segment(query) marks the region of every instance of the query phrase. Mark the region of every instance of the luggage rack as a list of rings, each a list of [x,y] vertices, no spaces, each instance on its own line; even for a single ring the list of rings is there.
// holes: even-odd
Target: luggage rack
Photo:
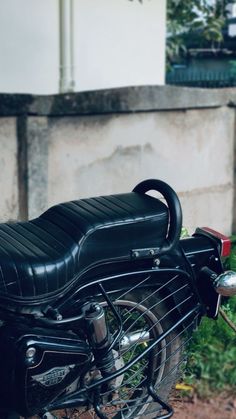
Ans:
[[[148,417],[153,414],[152,419],[166,419],[172,417],[174,413],[174,411],[171,405],[158,396],[158,389],[155,388],[148,376],[146,385],[148,396],[149,396],[147,400],[145,399],[139,401],[139,406],[143,405],[144,409],[148,402],[154,404],[151,411],[148,411]],[[101,395],[98,391],[96,398],[96,402],[94,404],[94,410],[100,419],[109,419],[111,418],[110,414],[106,415],[103,410],[107,410],[112,409],[113,405],[117,407],[117,401],[108,403],[106,406],[101,406],[98,400]],[[129,407],[125,406],[121,406],[118,411],[116,408],[116,415],[119,411],[120,418],[130,418],[134,419],[143,418],[145,414],[145,409],[142,413],[138,414],[134,412],[134,415],[123,416],[123,414],[127,414]],[[194,321],[198,314],[199,308],[195,307],[190,311],[177,323],[173,327],[168,330],[166,334],[171,333],[175,328],[179,326],[190,317],[195,313]],[[185,357],[183,357],[175,368],[179,369],[181,365],[185,363],[186,361]],[[183,349],[186,345],[192,338],[188,338],[179,350]],[[128,405],[128,401],[120,400],[119,403],[120,405],[124,404]],[[162,383],[169,378],[165,377]],[[155,341],[155,345],[157,345],[159,341]],[[126,371],[128,370],[128,366],[126,366]],[[134,403],[132,399],[130,404]],[[192,321],[189,326],[191,328]],[[162,339],[165,337],[163,335]],[[185,330],[186,333],[186,327]]]
[[[119,355],[119,345],[114,347],[113,351],[116,363],[115,371],[109,374],[105,378],[100,375],[96,375],[96,366],[94,365],[94,378],[87,382],[85,373],[84,384],[77,391],[60,398],[51,403],[48,407],[50,411],[79,405],[78,401],[84,396],[90,400],[90,404],[85,408],[78,408],[76,418],[87,418],[86,411],[93,411],[94,418],[109,419],[127,418],[132,419],[142,419],[146,416],[153,419],[167,419],[173,415],[173,410],[166,400],[167,394],[163,396],[163,389],[168,389],[168,394],[173,384],[173,378],[186,361],[185,349],[192,337],[192,332],[196,327],[199,317],[202,313],[202,308],[191,291],[191,284],[188,274],[180,269],[159,269],[154,272],[138,274],[128,289],[115,292],[109,290],[105,280],[102,286],[114,306],[115,310],[119,310],[122,318],[123,339],[130,337],[131,343],[127,350],[121,335],[120,342],[122,349]],[[148,330],[140,331],[140,327],[145,316],[165,304],[167,308]],[[150,285],[153,279],[152,275],[157,275],[156,282],[158,282],[158,275],[164,278],[163,283],[150,290]],[[139,297],[136,302],[129,306],[129,296],[136,293]],[[97,293],[93,294],[103,297],[99,281],[97,285]],[[114,316],[114,328],[112,332],[117,336],[117,320]],[[150,309],[142,310],[147,301],[152,302]],[[151,331],[156,327],[160,333],[154,338]],[[164,330],[160,327],[164,320],[169,326]],[[110,324],[112,323],[112,313],[110,310],[108,317]],[[153,361],[153,356],[159,360],[155,364]],[[165,373],[166,364],[171,365]],[[92,285],[87,285],[88,292]],[[110,389],[108,382],[113,383]],[[109,303],[105,306],[109,311]],[[171,346],[175,349],[170,351]],[[147,338],[147,333],[151,334]]]

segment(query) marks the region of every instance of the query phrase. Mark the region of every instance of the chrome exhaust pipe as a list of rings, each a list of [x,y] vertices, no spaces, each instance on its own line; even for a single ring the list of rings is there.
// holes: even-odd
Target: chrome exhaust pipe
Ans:
[[[232,271],[226,271],[215,278],[213,284],[215,291],[220,295],[228,297],[236,295],[236,272]]]
[[[150,341],[150,333],[147,331],[136,331],[138,332],[131,333],[123,336],[123,337],[120,342],[120,347],[122,350],[131,347],[135,344],[139,344],[146,343],[149,341]]]

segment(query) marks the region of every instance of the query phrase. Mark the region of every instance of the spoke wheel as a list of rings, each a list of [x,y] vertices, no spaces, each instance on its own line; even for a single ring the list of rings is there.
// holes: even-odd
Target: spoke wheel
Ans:
[[[98,395],[100,412],[108,419],[150,419],[156,417],[161,411],[161,406],[154,402],[147,390],[147,375],[151,380],[154,388],[160,398],[166,400],[177,378],[179,367],[183,360],[183,347],[184,335],[183,331],[176,331],[169,334],[144,356],[124,371],[112,382],[112,386],[106,385],[102,386]],[[149,290],[137,291],[127,292],[113,298],[113,302],[122,320],[123,326],[122,334],[113,350],[113,354],[115,362],[115,369],[119,370],[132,361],[141,354],[164,332],[174,323],[176,314],[175,307],[166,301],[167,296],[161,296],[158,290],[153,291]],[[58,419],[94,419],[99,417],[91,404],[88,408],[68,409],[66,411],[52,412]],[[118,328],[117,321],[105,302],[100,302],[105,309],[107,323],[111,333],[115,334]],[[94,366],[85,379],[87,385],[94,380],[95,376],[100,373]]]
[[[133,365],[125,372],[117,377],[112,383],[112,389],[105,386],[101,389],[100,396],[100,408],[105,417],[110,419],[133,418],[143,418],[147,419],[155,417],[154,412],[160,411],[161,407],[156,403],[152,403],[152,399],[149,395],[147,389],[147,375],[149,374],[153,384],[160,397],[166,400],[172,387],[176,380],[178,369],[182,355],[181,344],[181,336],[176,333],[169,335],[158,344],[148,354]],[[123,332],[119,341],[113,352],[116,370],[118,370],[141,354],[170,326],[169,310],[162,299],[150,291],[142,292],[136,291],[132,293],[128,293],[113,300],[114,304],[122,319],[123,325]],[[104,302],[103,305],[106,312],[106,317],[111,333],[115,333],[117,329],[117,324],[111,311]],[[73,419],[82,418],[80,419],[98,418],[93,408],[88,411],[83,413],[80,411],[74,412],[70,417]]]

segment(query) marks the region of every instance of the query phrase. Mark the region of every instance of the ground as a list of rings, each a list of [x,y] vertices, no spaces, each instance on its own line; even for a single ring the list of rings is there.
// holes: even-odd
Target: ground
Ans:
[[[173,419],[236,419],[236,394],[230,394],[222,393],[206,400],[201,400],[195,396],[186,398],[180,396],[179,392],[175,392],[170,399],[170,403],[174,409],[174,414]],[[74,419],[94,419],[94,415],[89,414],[85,412],[82,416],[76,411],[72,417]],[[65,418],[65,411],[60,416],[58,411],[56,413],[59,419]],[[31,419],[38,419],[38,417],[35,417]]]
[[[174,414],[173,419],[236,419],[236,394],[231,394],[231,395],[223,393],[213,397],[207,400],[201,400],[194,396],[191,398],[185,398],[181,397],[177,392],[171,398],[170,402],[174,409]],[[81,416],[76,413],[73,415],[73,419],[77,419],[78,417],[82,419],[91,419],[95,417],[87,413]],[[63,414],[60,418],[65,417]]]
[[[196,397],[189,399],[180,398],[178,395],[172,397],[171,403],[175,411],[173,419],[236,419],[236,395],[227,395],[223,393],[207,400],[200,400]]]

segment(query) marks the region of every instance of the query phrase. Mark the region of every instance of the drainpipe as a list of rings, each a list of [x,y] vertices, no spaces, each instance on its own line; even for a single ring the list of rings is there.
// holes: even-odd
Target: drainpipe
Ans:
[[[60,93],[70,92],[74,91],[75,84],[74,77],[74,23],[73,19],[74,11],[74,0],[59,0],[59,33],[60,37],[59,41],[60,45],[60,72],[59,89]]]

